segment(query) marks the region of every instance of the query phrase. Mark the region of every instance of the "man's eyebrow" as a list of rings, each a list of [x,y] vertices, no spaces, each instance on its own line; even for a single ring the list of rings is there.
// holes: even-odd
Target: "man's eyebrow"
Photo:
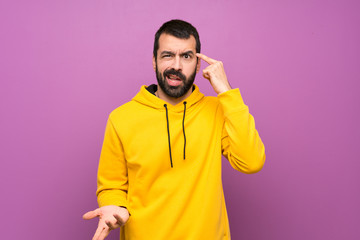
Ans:
[[[176,54],[170,51],[163,51],[162,53],[161,51],[161,55],[167,54],[174,55]]]
[[[188,50],[190,51],[187,51],[183,53],[181,53],[182,57],[184,55],[194,55],[194,52],[192,50]]]

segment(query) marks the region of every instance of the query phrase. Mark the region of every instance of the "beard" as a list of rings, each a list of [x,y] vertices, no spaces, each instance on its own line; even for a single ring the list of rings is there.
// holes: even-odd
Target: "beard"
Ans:
[[[158,84],[164,93],[170,97],[174,98],[178,98],[183,96],[189,91],[192,86],[195,79],[196,73],[196,68],[195,68],[193,73],[187,78],[181,71],[177,71],[174,69],[165,70],[162,74],[158,70],[157,64],[156,66],[156,76]],[[170,76],[170,75],[174,75],[178,77],[182,82],[183,83],[178,86],[170,86],[167,81],[166,78]]]

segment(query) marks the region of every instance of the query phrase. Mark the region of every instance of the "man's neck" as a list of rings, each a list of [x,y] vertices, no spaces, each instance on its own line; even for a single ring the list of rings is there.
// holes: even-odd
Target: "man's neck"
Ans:
[[[187,93],[185,93],[182,97],[176,98],[171,97],[164,93],[160,87],[158,86],[157,90],[155,94],[158,97],[163,100],[172,105],[176,105],[181,102],[185,100],[185,99],[191,95],[193,88],[193,87],[190,88]]]

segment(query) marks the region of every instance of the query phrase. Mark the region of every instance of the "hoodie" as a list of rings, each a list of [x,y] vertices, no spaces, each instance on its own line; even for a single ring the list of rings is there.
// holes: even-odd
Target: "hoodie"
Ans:
[[[244,173],[254,173],[261,169],[265,160],[265,149],[256,129],[254,121],[242,99],[239,89],[233,89],[220,94],[216,97],[205,97],[195,84],[192,94],[182,102],[174,106],[151,94],[151,87],[142,86],[139,93],[129,102],[112,111],[108,119],[98,169],[98,185],[97,194],[99,206],[114,205],[126,207],[131,215],[128,221],[121,229],[121,240],[147,240],[151,239],[162,240],[230,240],[230,234],[221,176],[221,155],[225,156],[233,168]]]

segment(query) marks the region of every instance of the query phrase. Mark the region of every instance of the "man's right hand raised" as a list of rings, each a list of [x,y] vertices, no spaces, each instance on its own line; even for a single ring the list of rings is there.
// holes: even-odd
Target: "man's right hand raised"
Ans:
[[[99,222],[98,227],[96,231],[92,240],[103,240],[107,237],[111,230],[115,229],[122,226],[128,221],[129,217],[129,213],[127,209],[126,208],[113,205],[108,205],[110,206],[104,206],[88,212],[83,215],[83,219],[89,220],[95,218],[95,217],[99,217]]]

